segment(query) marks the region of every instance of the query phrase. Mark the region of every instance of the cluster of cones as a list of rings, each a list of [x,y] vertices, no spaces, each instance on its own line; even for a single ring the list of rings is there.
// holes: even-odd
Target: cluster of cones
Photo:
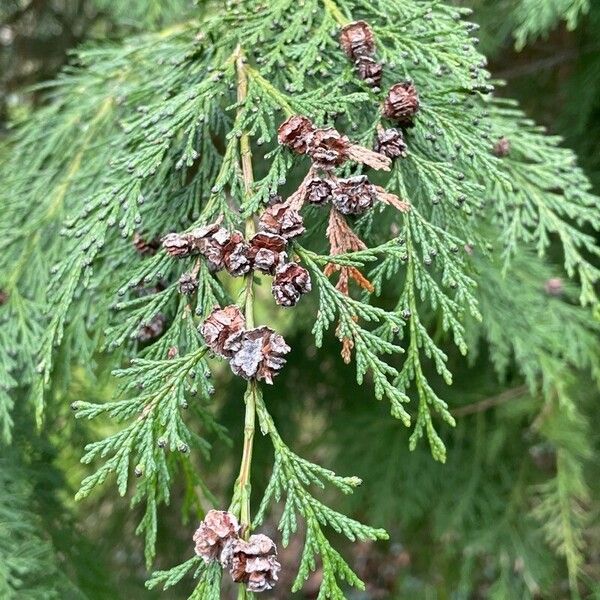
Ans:
[[[244,584],[250,592],[258,593],[271,590],[277,581],[281,566],[277,559],[277,551],[275,543],[267,536],[263,534],[251,535],[246,541],[240,535],[241,528],[235,516],[231,513],[224,511],[210,510],[194,534],[195,552],[207,563],[219,561],[223,568],[228,570],[234,582]]]
[[[268,327],[263,326],[250,329],[246,329],[246,322],[244,316],[238,306],[232,304],[222,309],[217,306],[200,326],[200,333],[208,346],[214,353],[227,360],[235,374],[246,379],[264,380],[267,384],[272,384],[273,378],[281,369],[286,362],[284,357],[290,350],[283,337]]]
[[[240,231],[229,232],[218,223],[194,229],[186,233],[170,233],[162,239],[163,246],[170,255],[183,258],[198,253],[205,258],[210,270],[216,272],[224,269],[233,276],[244,276],[253,269],[273,276],[272,291],[274,298],[279,305],[287,307],[294,306],[303,294],[308,293],[311,289],[311,281],[308,271],[295,262],[288,261],[287,248],[289,240],[302,234],[305,230],[302,218],[299,212],[282,203],[276,203],[265,210],[259,222],[259,230],[248,242]],[[193,272],[183,274],[180,280],[180,290],[184,293],[193,293],[198,285]]]

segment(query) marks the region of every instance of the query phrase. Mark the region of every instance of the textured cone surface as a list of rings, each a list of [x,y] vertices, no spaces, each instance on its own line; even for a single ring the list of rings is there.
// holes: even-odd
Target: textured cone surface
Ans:
[[[310,119],[301,115],[293,115],[281,124],[278,129],[278,140],[280,144],[285,145],[300,154],[305,154],[307,150],[308,141],[315,128]]]
[[[273,589],[277,581],[281,566],[276,557],[277,552],[275,543],[269,538],[263,534],[251,535],[248,541],[240,539],[231,544],[230,573],[233,580],[237,583],[245,584],[249,591],[258,593]]]
[[[316,164],[322,168],[327,169],[343,164],[349,158],[349,151],[351,144],[348,138],[333,128],[317,129],[310,137],[308,147],[308,153],[312,158]]]
[[[183,273],[179,279],[179,289],[182,294],[186,295],[190,295],[194,293],[198,287],[198,281],[195,275],[191,273]]]
[[[340,45],[349,58],[355,60],[362,56],[371,56],[375,51],[375,43],[373,33],[371,28],[366,22],[361,20],[348,24],[341,30],[340,37]]]
[[[321,205],[326,203],[332,198],[332,186],[329,181],[321,178],[315,177],[308,181],[306,188],[306,200],[312,204]]]
[[[209,267],[214,271],[218,271],[224,267],[224,252],[225,246],[229,243],[231,236],[229,232],[217,224],[213,224],[196,229],[189,233],[194,245],[207,261]]]
[[[156,239],[152,239],[148,240],[143,237],[137,232],[134,235],[133,242],[134,246],[139,254],[143,256],[153,256],[157,251],[160,247],[160,240]]]
[[[241,311],[237,305],[230,305],[223,309],[219,308],[215,308],[200,327],[200,332],[208,347],[217,354],[224,357],[228,358],[232,355],[226,347],[231,338],[235,336],[245,328],[245,319]]]
[[[368,86],[379,88],[380,86],[383,73],[383,66],[372,58],[367,56],[363,56],[358,59],[355,64],[357,74]]]
[[[362,214],[371,208],[377,198],[377,193],[373,185],[371,185],[366,176],[360,175],[344,179],[339,179],[336,186],[333,191],[333,205],[339,212],[345,215],[358,215]]]
[[[162,244],[167,253],[172,256],[182,258],[188,256],[193,253],[195,249],[188,235],[187,234],[169,233],[162,240]]]
[[[402,83],[398,83],[391,87],[384,102],[383,113],[387,118],[394,120],[400,124],[406,126],[412,125],[414,117],[419,110],[420,104],[418,94],[414,84],[407,82]]]
[[[259,226],[262,231],[278,235],[288,240],[298,236],[305,232],[305,228],[303,223],[303,219],[298,211],[289,207],[282,203],[278,203],[267,208],[261,217],[259,222]]]
[[[281,336],[268,327],[264,326],[249,330],[242,331],[227,341],[226,349],[231,355],[230,366],[235,374],[246,379],[252,379],[263,380],[272,385],[273,378],[281,369],[286,362],[283,356],[289,352],[290,348]]]
[[[241,276],[249,272],[252,267],[250,256],[250,246],[245,242],[243,234],[238,231],[234,231],[223,248],[223,263],[227,271],[234,276]]]
[[[240,529],[237,519],[233,514],[225,511],[210,510],[196,531],[193,537],[195,544],[195,552],[199,556],[207,563],[217,559],[220,555],[225,545],[231,540],[237,539]]]
[[[392,159],[402,157],[406,157],[408,153],[408,149],[401,130],[392,128],[378,130],[377,137],[374,147],[375,151],[380,153]]]
[[[255,269],[269,274],[273,274],[277,266],[285,261],[285,250],[287,243],[285,238],[276,234],[265,232],[258,232],[250,241],[250,257]]]
[[[280,266],[277,270],[273,281],[272,290],[273,295],[277,303],[282,306],[289,307],[296,305],[302,295],[310,292],[312,288],[309,272],[303,267],[294,262],[290,262]]]

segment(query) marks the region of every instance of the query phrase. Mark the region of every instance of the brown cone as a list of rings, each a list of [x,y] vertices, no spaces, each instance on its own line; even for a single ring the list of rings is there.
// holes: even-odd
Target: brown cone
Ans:
[[[151,256],[155,254],[160,247],[160,240],[156,239],[152,239],[148,240],[144,238],[137,232],[134,235],[133,242],[134,246],[139,254],[143,256]]]
[[[333,190],[332,204],[341,213],[345,215],[358,215],[362,214],[372,207],[377,197],[377,193],[373,185],[369,182],[367,177],[363,175],[359,175],[345,179],[339,179]]]
[[[223,309],[216,307],[203,323],[200,328],[200,332],[208,347],[217,354],[224,357],[229,358],[231,354],[227,347],[228,341],[244,329],[245,325],[245,318],[237,305],[229,305]]]
[[[188,235],[187,234],[169,233],[162,240],[162,244],[168,254],[175,257],[181,258],[186,257],[194,253],[195,249]]]
[[[264,380],[267,384],[272,384],[273,378],[281,369],[286,362],[283,356],[289,352],[290,348],[285,342],[282,336],[267,327],[263,326],[254,329],[242,331],[234,337],[229,339],[226,344],[226,351],[230,353],[231,358],[230,363],[232,369],[235,374],[246,379]]]
[[[370,56],[374,54],[375,50],[375,43],[373,33],[371,27],[364,21],[357,21],[347,25],[341,30],[340,37],[340,45],[349,58],[355,60],[361,56]]]
[[[374,150],[392,159],[400,157],[406,157],[408,153],[408,149],[401,130],[393,128],[384,129],[380,128],[377,134],[377,138],[374,146]]]
[[[382,65],[369,56],[360,56],[357,60],[355,64],[357,74],[369,87],[379,88],[380,86],[383,73],[383,69]]]
[[[206,258],[209,268],[214,271],[218,271],[224,267],[224,249],[231,237],[228,231],[220,226],[217,222],[206,226],[194,229],[189,233],[189,237],[194,245],[202,255]]]
[[[278,235],[288,240],[301,235],[305,230],[302,217],[298,211],[282,203],[278,203],[267,208],[261,217],[259,222],[259,226],[262,231]]]
[[[216,560],[229,540],[236,539],[240,531],[240,527],[236,518],[233,514],[225,511],[210,510],[196,531],[193,537],[195,544],[195,551],[198,556],[202,557],[205,563]]]
[[[507,157],[510,153],[511,149],[511,144],[509,139],[505,137],[501,137],[498,141],[493,148],[493,153],[496,157],[501,158]]]
[[[249,272],[252,268],[252,264],[249,255],[250,246],[245,241],[242,233],[238,231],[234,231],[229,237],[229,239],[223,247],[223,263],[227,271],[234,276],[241,276]]]
[[[287,307],[295,306],[302,295],[310,292],[312,288],[309,272],[303,267],[294,262],[290,262],[278,267],[272,286],[272,292],[277,304]]]
[[[287,243],[286,239],[279,235],[265,232],[258,232],[250,241],[250,250],[249,254],[255,269],[269,274],[273,274],[277,266],[285,260],[286,255],[284,251]]]
[[[157,313],[150,321],[144,324],[139,328],[136,336],[139,342],[143,343],[148,342],[158,337],[163,333],[166,323],[166,317],[161,313]]]
[[[310,204],[322,205],[326,203],[331,199],[332,193],[332,188],[331,184],[328,180],[316,177],[309,180],[306,185],[306,199]]]
[[[327,128],[325,129],[318,129],[310,136],[308,146],[308,153],[316,164],[323,169],[329,169],[342,164],[349,158],[349,152],[351,143],[347,136],[340,134],[335,128]]]
[[[395,121],[399,124],[406,127],[412,126],[414,117],[418,111],[420,106],[418,93],[414,85],[408,82],[394,84],[390,89],[384,102],[383,113],[386,117]]]
[[[277,581],[281,566],[276,557],[277,553],[275,543],[269,538],[262,534],[251,535],[248,541],[239,539],[231,544],[230,556],[228,564],[232,578],[236,583],[245,583],[249,591],[257,593],[273,589]]]
[[[187,295],[191,295],[197,290],[198,286],[198,281],[196,276],[191,272],[183,273],[179,279],[179,290],[182,294]]]
[[[280,144],[285,145],[300,154],[305,154],[307,150],[308,139],[314,130],[314,126],[309,118],[301,115],[293,115],[280,125],[278,129],[278,139]]]

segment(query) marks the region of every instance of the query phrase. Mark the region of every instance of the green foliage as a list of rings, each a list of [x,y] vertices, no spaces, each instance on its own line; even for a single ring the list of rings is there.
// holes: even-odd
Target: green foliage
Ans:
[[[312,330],[317,347],[326,347],[332,330],[355,364],[357,384],[372,383],[375,398],[389,400],[392,415],[411,429],[408,446],[415,452],[399,470],[411,484],[402,511],[424,517],[423,497],[436,495],[442,479],[445,510],[464,489],[456,510],[435,513],[437,533],[460,536],[467,557],[461,575],[464,594],[474,593],[476,564],[496,549],[495,578],[489,597],[524,597],[547,585],[546,557],[552,550],[564,554],[574,594],[584,558],[581,505],[589,495],[581,465],[589,454],[569,442],[581,436],[577,412],[564,383],[570,369],[588,369],[598,376],[597,332],[586,309],[548,296],[543,290],[548,253],[558,254],[581,305],[597,303],[599,248],[592,231],[600,224],[598,202],[571,152],[526,119],[513,102],[490,98],[493,86],[464,11],[435,2],[380,0],[279,0],[262,4],[248,0],[227,4],[227,10],[196,9],[190,21],[108,45],[85,47],[57,80],[40,88],[47,102],[16,128],[0,156],[1,200],[6,216],[0,225],[0,289],[7,293],[0,342],[0,433],[10,442],[15,389],[19,386],[40,426],[67,395],[74,367],[95,378],[101,361],[119,382],[117,398],[103,404],[78,400],[72,405],[80,419],[106,418],[82,460],[96,469],[85,476],[77,498],[84,498],[114,474],[119,494],[144,507],[140,525],[148,565],[155,559],[160,505],[169,504],[180,478],[194,515],[199,517],[205,504],[217,505],[198,469],[198,457],[209,464],[211,440],[224,441],[211,381],[226,379],[220,366],[208,358],[197,328],[214,306],[239,302],[252,315],[253,279],[247,277],[243,291],[230,277],[215,275],[194,258],[175,259],[162,252],[143,258],[132,243],[135,233],[149,240],[221,219],[227,227],[248,226],[275,193],[290,197],[302,180],[309,163],[277,144],[277,127],[289,114],[306,114],[319,125],[332,125],[369,148],[382,117],[379,107],[389,86],[409,76],[418,88],[422,107],[406,137],[410,155],[394,162],[390,173],[368,176],[410,205],[408,213],[383,204],[349,225],[367,249],[333,256],[326,243],[324,210],[302,209],[308,233],[290,250],[310,271],[315,292],[303,301],[303,328]],[[284,503],[279,526],[285,547],[303,519],[306,533],[294,591],[300,590],[319,561],[323,574],[318,599],[346,597],[345,585],[363,589],[362,581],[328,539],[328,528],[350,540],[373,541],[388,535],[327,506],[311,490],[326,485],[347,494],[360,483],[299,457],[282,439],[259,390],[244,399],[252,422],[254,404],[261,428],[274,447],[273,471],[252,527],[260,526],[274,502]],[[450,401],[462,403],[448,388],[465,369],[464,355],[483,345],[501,378],[514,370],[529,386],[528,412],[510,415],[489,445],[483,416],[448,433],[457,420]],[[378,57],[386,63],[381,93],[359,81],[335,39],[341,26],[354,19],[367,19],[376,34]],[[515,439],[524,423],[540,412],[542,434],[557,447],[557,473],[531,490],[532,471]],[[219,598],[221,569],[192,560],[154,575],[148,586],[172,587],[194,569],[199,582],[191,598]],[[373,448],[359,457],[391,470],[382,456],[400,437],[396,422],[372,428]],[[323,270],[327,264],[358,269],[372,283],[372,291],[340,290]],[[185,3],[153,3],[145,15],[153,22],[166,20]],[[503,471],[494,482],[484,474],[497,462],[523,464],[517,480]],[[189,297],[179,294],[178,278],[188,271],[198,272],[199,290]],[[239,475],[232,505],[243,516],[250,493]],[[426,436],[433,458],[450,463],[444,478],[418,445]],[[498,159],[491,150],[501,136],[510,138],[511,155]],[[570,426],[553,430],[544,416],[550,406],[557,423],[567,414]],[[159,314],[162,325],[153,340],[139,335]],[[521,523],[526,498],[537,501],[533,514]],[[387,472],[376,483],[393,491],[394,473]],[[279,314],[257,294],[267,316],[277,324]],[[520,578],[512,570],[515,559],[529,557]],[[545,546],[533,522],[544,520]],[[361,171],[355,164],[340,169],[346,175]],[[140,2],[126,9],[135,21]],[[446,439],[451,439],[456,455],[447,452]],[[460,464],[468,455],[472,470]]]

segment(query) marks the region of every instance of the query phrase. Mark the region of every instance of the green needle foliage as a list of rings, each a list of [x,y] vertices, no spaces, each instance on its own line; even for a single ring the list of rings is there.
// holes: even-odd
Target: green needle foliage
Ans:
[[[111,423],[86,447],[82,462],[93,465],[77,496],[85,499],[109,479],[143,511],[137,532],[144,537],[146,562],[150,567],[156,554],[160,507],[171,503],[175,485],[184,486],[189,512],[200,519],[207,505],[220,509],[198,464],[211,462],[211,441],[226,442],[213,399],[216,385],[224,380],[222,361],[213,360],[197,330],[216,305],[242,304],[250,328],[260,307],[267,323],[286,323],[250,274],[241,288],[233,278],[212,273],[198,257],[175,259],[162,249],[154,254],[139,251],[139,237],[149,243],[171,232],[189,231],[220,219],[222,225],[251,232],[273,195],[292,196],[305,177],[310,162],[277,143],[277,128],[290,115],[306,115],[318,126],[334,126],[357,143],[371,148],[379,125],[390,126],[380,107],[391,85],[409,79],[415,83],[422,107],[405,135],[409,153],[383,174],[349,163],[338,170],[344,176],[368,173],[370,180],[409,205],[405,211],[380,201],[370,212],[346,223],[365,248],[339,253],[330,248],[325,230],[327,210],[307,206],[302,211],[307,232],[289,251],[310,272],[313,290],[297,311],[303,320],[293,326],[311,332],[320,353],[337,353],[330,339],[341,342],[343,358],[354,363],[361,394],[389,403],[391,430],[397,437],[396,418],[410,431],[408,446],[416,452],[401,464],[404,473],[424,472],[412,482],[415,506],[440,471],[427,469],[420,441],[424,440],[435,460],[449,463],[447,495],[465,489],[464,499],[443,528],[463,533],[473,561],[502,542],[494,597],[517,597],[524,581],[544,581],[539,572],[515,582],[510,561],[535,545],[534,538],[501,536],[516,523],[529,478],[514,488],[504,475],[484,499],[477,497],[477,474],[493,461],[480,431],[463,431],[464,449],[481,461],[475,473],[459,467],[446,446],[457,419],[448,385],[485,343],[485,360],[504,378],[509,370],[526,383],[542,419],[538,430],[557,446],[556,474],[536,487],[531,520],[541,520],[548,549],[565,557],[571,589],[576,595],[585,555],[583,531],[589,494],[582,465],[591,453],[568,441],[585,437],[580,413],[566,382],[575,368],[599,375],[595,345],[598,332],[586,307],[597,304],[599,204],[572,153],[529,121],[513,102],[492,97],[493,85],[466,10],[436,2],[381,0],[242,0],[192,9],[188,20],[116,43],[84,47],[56,80],[41,87],[47,102],[16,126],[0,155],[2,219],[0,226],[0,288],[6,297],[0,309],[0,435],[9,444],[15,399],[43,428],[48,415],[66,400],[74,371],[104,383],[110,370],[117,390],[110,402],[75,401],[76,417]],[[328,488],[350,495],[359,483],[297,455],[257,382],[250,382],[244,399],[227,398],[245,413],[244,453],[230,508],[250,533],[280,505],[279,529],[284,547],[302,529],[305,541],[292,591],[300,591],[313,571],[322,570],[319,600],[348,598],[348,587],[365,588],[361,580],[336,546],[339,537],[366,542],[388,538],[386,532],[363,524],[331,506],[337,501]],[[337,41],[341,27],[361,18],[372,26],[384,72],[380,91],[361,82]],[[168,571],[157,572],[147,585],[170,588],[192,572],[198,581],[191,598],[220,598],[221,569],[194,557]],[[250,463],[255,423],[273,447],[272,473],[256,516],[250,512]],[[550,298],[542,291],[548,253],[559,257],[571,282],[571,302]],[[346,291],[330,276],[331,268],[359,271],[368,283]],[[470,540],[472,510],[485,512],[486,539]],[[199,284],[191,296],[180,293],[179,277],[193,271]],[[499,502],[510,490],[516,497],[493,529]],[[556,11],[571,21],[587,7],[581,2]],[[501,157],[492,150],[500,138],[508,138],[511,152]],[[175,11],[184,3],[159,3]],[[538,33],[530,27],[517,40]],[[516,454],[497,444],[509,459]]]

